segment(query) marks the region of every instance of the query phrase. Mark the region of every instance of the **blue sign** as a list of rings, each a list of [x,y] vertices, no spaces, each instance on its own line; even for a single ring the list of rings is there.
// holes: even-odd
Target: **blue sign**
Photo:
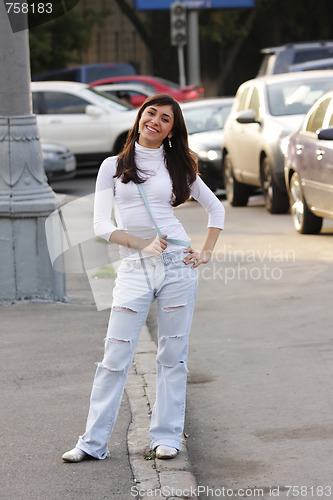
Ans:
[[[189,9],[197,9],[210,8],[214,9],[225,8],[238,8],[255,7],[255,0],[177,0],[182,2]],[[135,0],[135,5],[137,10],[169,10],[171,5],[176,0]]]

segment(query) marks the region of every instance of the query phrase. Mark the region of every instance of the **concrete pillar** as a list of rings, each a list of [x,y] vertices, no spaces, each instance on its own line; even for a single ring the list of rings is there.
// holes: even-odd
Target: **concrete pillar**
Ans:
[[[188,84],[197,85],[201,83],[200,66],[200,58],[199,35],[199,12],[195,10],[188,9],[188,43],[187,47],[188,65]]]
[[[28,30],[13,33],[7,14],[4,2],[0,2],[0,175],[0,301],[37,298],[57,301],[65,296],[65,274],[54,272],[49,258],[45,233],[45,218],[56,209],[60,201],[48,184],[44,171],[38,130],[35,116],[31,114],[31,105]]]

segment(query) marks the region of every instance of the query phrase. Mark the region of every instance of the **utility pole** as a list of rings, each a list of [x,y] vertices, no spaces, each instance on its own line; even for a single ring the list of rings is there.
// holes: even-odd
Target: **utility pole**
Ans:
[[[43,166],[42,153],[36,119],[31,110],[30,73],[28,35],[26,14],[20,13],[20,21],[24,20],[26,28],[14,33],[7,14],[5,3],[0,0],[0,176],[0,301],[38,298],[49,300],[59,300],[65,296],[65,275],[53,270],[49,257],[45,233],[45,221],[47,216],[57,208],[59,201],[47,182]]]
[[[199,30],[199,11],[190,9],[188,11],[188,48],[187,52],[188,58],[188,83],[193,85],[197,85],[201,83],[200,62]]]

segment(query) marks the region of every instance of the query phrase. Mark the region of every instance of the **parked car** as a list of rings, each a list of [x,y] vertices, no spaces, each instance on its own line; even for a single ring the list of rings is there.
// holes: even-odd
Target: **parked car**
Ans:
[[[116,98],[102,94],[84,84],[73,82],[32,82],[31,86],[33,101],[33,111],[37,117],[37,122],[41,137],[46,140],[63,144],[75,154],[79,166],[94,166],[98,164],[109,155],[119,153],[126,139],[128,132],[134,124],[137,112],[130,106]]]
[[[183,87],[181,87],[176,83],[157,77],[138,75],[128,75],[102,79],[90,83],[91,87],[115,83],[134,83],[134,82],[143,84],[147,87],[154,93],[166,93],[172,95],[177,101],[181,102],[200,98],[204,97],[204,88],[197,85],[190,85]]]
[[[285,177],[290,199],[290,207],[295,229],[302,234],[314,234],[320,232],[324,216],[333,219],[333,89],[320,98],[311,108],[307,114],[299,130],[290,136],[285,161]]]
[[[320,70],[324,70],[333,69],[333,58],[325,58],[327,59],[322,59],[310,61],[307,61],[303,63],[293,64],[295,65],[290,66],[290,71],[305,71]]]
[[[135,83],[116,83],[112,84],[99,85],[92,87],[97,90],[111,95],[123,100],[129,104],[134,107],[140,107],[146,99],[146,98],[154,93],[151,89],[141,84]]]
[[[76,173],[76,160],[74,154],[69,149],[62,145],[43,141],[41,141],[41,145],[44,169],[48,180],[50,182],[57,180],[65,180],[74,177]]]
[[[298,129],[304,116],[312,105],[320,96],[333,87],[333,71],[326,71],[291,73],[256,78],[241,85],[237,92],[234,104],[226,123],[224,131],[223,164],[224,181],[226,190],[226,197],[232,206],[243,206],[247,204],[250,195],[262,187],[267,210],[272,213],[285,213],[289,207],[289,203],[284,176],[284,154],[288,135]]]
[[[277,74],[288,72],[292,70],[295,71],[295,65],[311,61],[319,60],[333,57],[333,41],[316,41],[314,42],[307,42],[289,43],[281,46],[265,48],[260,51],[264,54],[262,62],[259,69],[258,76]],[[316,70],[321,68],[312,68]]]
[[[89,64],[77,66],[69,68],[65,68],[33,76],[32,81],[71,81],[84,83],[88,83],[94,80],[121,75],[132,75],[136,74],[134,67],[128,63],[98,63],[94,64]]]
[[[189,145],[192,151],[197,155],[199,171],[205,183],[209,186],[212,191],[216,191],[219,188],[223,188],[223,180],[221,164],[222,154],[223,132],[224,124],[233,104],[233,98],[212,98],[182,103],[181,105],[189,136]]]

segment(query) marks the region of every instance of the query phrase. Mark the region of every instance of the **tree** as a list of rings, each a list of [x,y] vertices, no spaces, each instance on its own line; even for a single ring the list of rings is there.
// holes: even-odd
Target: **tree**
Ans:
[[[104,21],[106,17],[110,15],[110,11],[106,10],[97,13],[88,10],[81,14],[71,11],[62,16],[43,24],[29,30],[31,70],[32,75],[61,68],[66,67],[68,63],[79,62],[81,53],[88,49],[91,39],[93,29],[96,24]]]
[[[256,76],[262,57],[260,50],[265,47],[300,41],[308,41],[333,38],[333,26],[331,22],[333,11],[333,2],[329,0],[302,0],[256,0],[255,9],[236,9],[206,10],[200,11],[201,65],[205,87],[207,81],[212,83],[212,93],[232,95],[243,81]]]

